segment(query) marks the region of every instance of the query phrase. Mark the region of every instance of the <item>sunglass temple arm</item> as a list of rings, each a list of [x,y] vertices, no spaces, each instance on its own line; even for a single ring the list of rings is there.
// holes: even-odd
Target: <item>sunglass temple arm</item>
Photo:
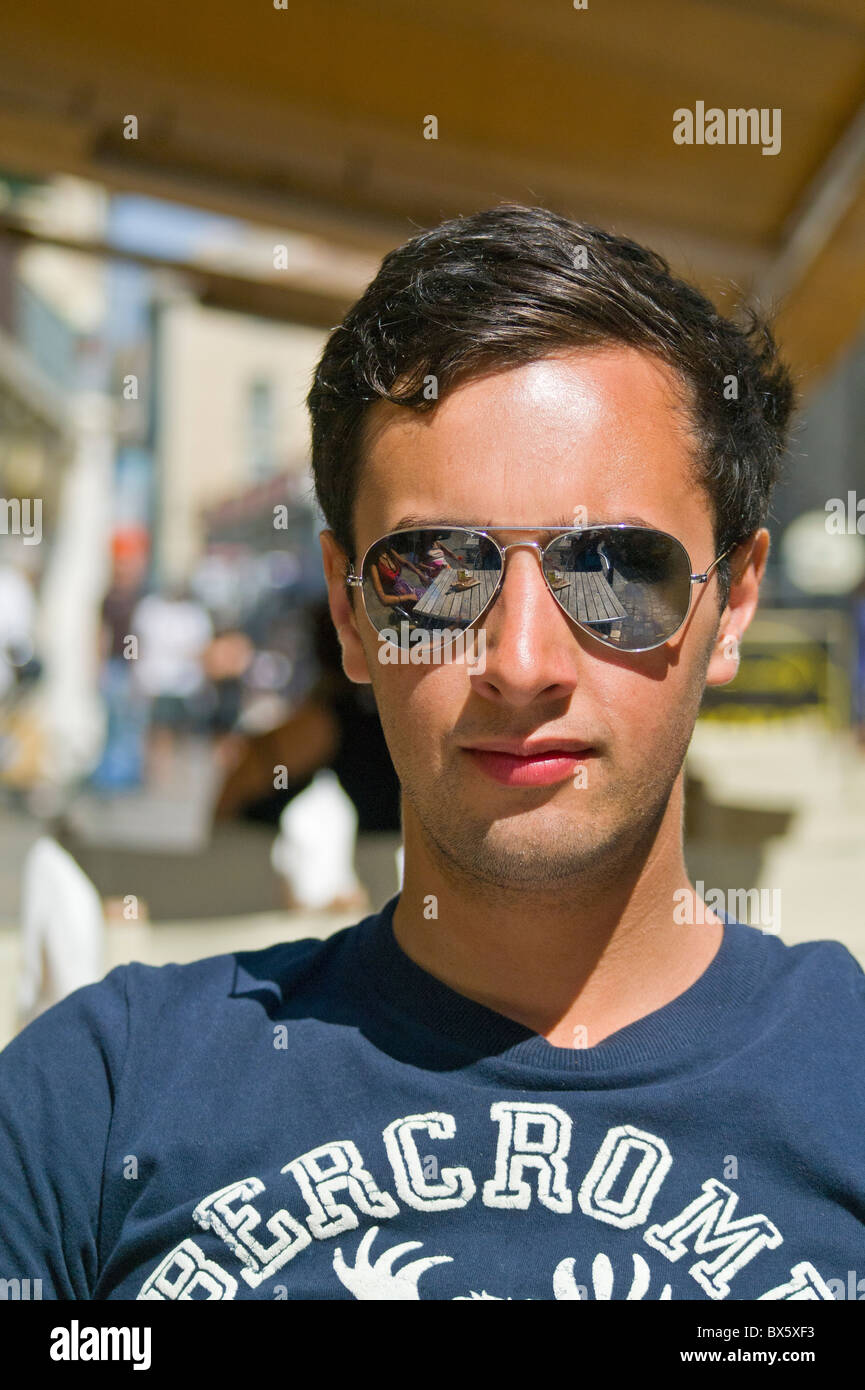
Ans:
[[[713,570],[735,547],[730,547],[720,555],[711,563],[706,572],[699,574],[690,574],[691,581],[695,583],[706,583],[710,577]]]

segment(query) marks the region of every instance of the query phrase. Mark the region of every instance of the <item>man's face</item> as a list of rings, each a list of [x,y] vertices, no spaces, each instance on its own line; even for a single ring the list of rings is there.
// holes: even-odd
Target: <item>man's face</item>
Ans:
[[[494,885],[539,888],[620,862],[655,835],[684,758],[703,691],[719,625],[717,578],[695,589],[689,622],[666,646],[641,654],[617,653],[573,625],[545,585],[535,550],[509,550],[503,587],[483,619],[486,662],[482,673],[465,662],[435,665],[381,664],[379,640],[356,597],[353,613],[343,592],[335,549],[325,540],[332,608],[350,678],[372,682],[388,745],[404,792],[408,836],[412,819],[429,847],[451,865]],[[542,527],[571,524],[579,508],[588,524],[639,519],[682,540],[698,573],[715,559],[710,500],[693,480],[693,442],[671,372],[636,349],[570,351],[463,384],[424,416],[383,401],[371,408],[355,512],[356,558],[406,517],[482,526],[500,541],[547,540]],[[552,782],[501,781],[502,769],[473,750],[500,740],[588,747],[575,764],[562,763]],[[538,534],[508,532],[508,525],[538,527]],[[714,675],[718,681],[732,677],[735,665]]]

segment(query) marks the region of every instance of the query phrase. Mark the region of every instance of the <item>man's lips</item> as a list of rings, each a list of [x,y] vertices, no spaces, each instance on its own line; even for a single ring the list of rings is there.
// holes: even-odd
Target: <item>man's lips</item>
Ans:
[[[517,786],[534,786],[551,785],[573,778],[577,767],[596,751],[589,745],[573,741],[539,741],[533,743],[529,741],[501,741],[464,746],[463,750],[477,767],[488,776],[501,784]]]

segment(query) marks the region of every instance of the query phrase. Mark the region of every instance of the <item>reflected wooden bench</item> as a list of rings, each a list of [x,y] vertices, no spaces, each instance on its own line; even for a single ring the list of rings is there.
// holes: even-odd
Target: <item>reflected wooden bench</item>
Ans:
[[[607,623],[611,624],[626,619],[628,615],[610,586],[599,571],[583,571],[575,574],[561,585],[554,585],[554,592],[569,614],[581,622],[594,624]]]
[[[431,626],[435,623],[463,628],[475,620],[490,599],[498,578],[498,571],[488,570],[468,570],[469,576],[475,582],[466,587],[455,588],[457,581],[457,569],[447,566],[433,582],[427,592],[413,607],[413,615],[423,617]]]
[[[471,578],[477,582],[468,587],[456,588],[457,571],[449,566],[435,579],[426,593],[413,607],[413,615],[422,617],[431,623],[438,622],[445,626],[464,627],[475,620],[489,601],[498,579],[498,570],[469,570]],[[626,619],[628,615],[611,588],[599,572],[588,571],[575,574],[565,583],[553,589],[557,598],[562,602],[569,614],[586,623],[613,623]]]

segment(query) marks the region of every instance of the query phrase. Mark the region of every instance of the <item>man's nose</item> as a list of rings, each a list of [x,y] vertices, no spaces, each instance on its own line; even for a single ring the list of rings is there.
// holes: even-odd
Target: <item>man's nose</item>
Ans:
[[[504,577],[494,602],[478,624],[485,632],[485,670],[471,677],[473,688],[486,698],[503,704],[528,705],[539,698],[550,700],[567,698],[576,686],[580,653],[578,641],[566,616],[555,600],[543,576],[539,551],[526,542],[507,547]]]

